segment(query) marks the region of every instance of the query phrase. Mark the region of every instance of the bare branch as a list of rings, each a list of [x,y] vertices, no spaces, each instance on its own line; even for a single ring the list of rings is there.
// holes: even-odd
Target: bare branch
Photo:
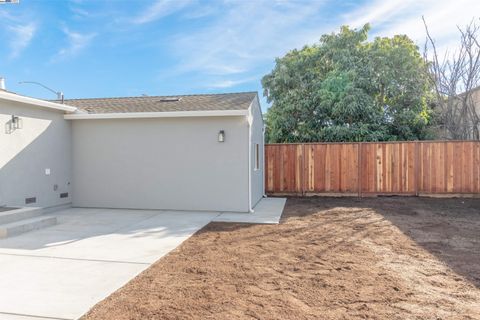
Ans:
[[[422,17],[426,33],[426,39],[424,48],[424,57],[429,67],[429,75],[434,84],[436,98],[435,103],[441,129],[445,136],[442,138],[461,139],[480,139],[480,89],[479,85],[480,81],[480,25],[474,19],[464,28],[457,26],[460,36],[460,43],[456,50],[451,52],[446,50],[441,61],[434,39],[430,33],[425,18]],[[431,58],[427,51],[432,48]]]

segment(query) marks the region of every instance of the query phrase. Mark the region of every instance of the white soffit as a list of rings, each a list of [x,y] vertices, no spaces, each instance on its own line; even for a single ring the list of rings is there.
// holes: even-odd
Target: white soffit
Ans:
[[[57,110],[68,112],[75,112],[78,108],[62,104],[47,101],[39,99],[24,96],[5,91],[0,90],[0,100],[4,100],[9,101],[22,103],[30,105],[35,106]]]
[[[145,118],[164,118],[187,117],[206,117],[229,116],[248,116],[248,110],[216,110],[214,111],[185,111],[163,112],[139,112],[117,113],[98,113],[94,114],[82,113],[67,114],[63,117],[68,120],[76,120],[99,119],[122,119]]]

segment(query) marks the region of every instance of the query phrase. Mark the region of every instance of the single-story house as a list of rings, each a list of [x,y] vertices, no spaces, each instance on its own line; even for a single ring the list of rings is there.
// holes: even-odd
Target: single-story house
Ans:
[[[4,128],[0,134],[0,206],[32,206],[49,208],[59,206],[111,208],[189,210],[251,212],[264,195],[264,126],[257,92],[168,96],[154,96],[46,101],[24,96],[0,89],[0,122]]]

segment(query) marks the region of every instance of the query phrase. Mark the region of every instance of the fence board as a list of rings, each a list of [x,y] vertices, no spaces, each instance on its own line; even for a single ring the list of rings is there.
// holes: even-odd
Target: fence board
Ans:
[[[271,144],[265,146],[265,171],[266,191],[270,194],[287,194],[324,193],[369,195],[374,194],[476,194],[480,193],[480,141],[422,141],[420,142],[338,143],[289,144]]]
[[[266,183],[266,188],[269,193],[302,193],[302,178],[300,173],[302,172],[302,145],[265,145],[265,155],[266,159],[265,163]]]
[[[361,193],[384,194],[415,194],[415,169],[414,165],[415,159],[415,144],[406,142],[404,143],[370,143],[363,145],[361,155],[363,172],[360,178],[362,187]]]
[[[311,193],[333,193],[346,192],[353,193],[357,192],[358,188],[357,182],[358,178],[357,169],[358,171],[358,144],[307,144],[305,147],[305,187],[304,191]]]

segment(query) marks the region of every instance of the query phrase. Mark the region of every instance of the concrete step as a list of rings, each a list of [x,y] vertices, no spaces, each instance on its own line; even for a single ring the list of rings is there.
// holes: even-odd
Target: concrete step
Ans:
[[[32,207],[27,207],[23,208],[20,208],[12,210],[1,212],[0,213],[0,225],[22,220],[39,216],[43,213],[43,209],[42,208]]]
[[[57,220],[55,216],[39,216],[37,217],[29,218],[5,224],[0,225],[0,239],[9,237],[13,236],[30,231],[39,229],[54,225],[56,224]]]

